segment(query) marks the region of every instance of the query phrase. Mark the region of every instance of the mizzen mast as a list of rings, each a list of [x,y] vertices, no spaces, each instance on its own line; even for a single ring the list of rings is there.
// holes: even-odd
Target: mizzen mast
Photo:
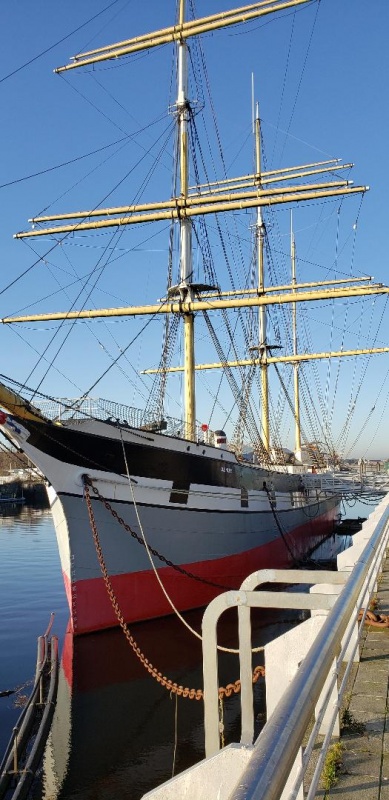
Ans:
[[[298,349],[297,332],[297,305],[295,301],[292,305],[292,327],[293,349],[293,355],[297,358],[293,363],[294,383],[294,407],[295,429],[295,455],[298,461],[301,461],[301,435],[300,412],[299,381],[299,367],[300,363],[297,359]],[[293,292],[296,292],[296,253],[295,240],[291,220],[291,254],[292,280]]]
[[[270,446],[269,401],[269,391],[267,357],[267,315],[265,306],[260,306],[258,310],[259,318],[259,344],[258,348],[261,365],[260,369],[261,387],[261,434],[264,450],[269,453]],[[264,243],[266,234],[266,230],[260,205],[257,209],[256,229],[257,247],[258,275],[258,294],[263,295],[265,291],[264,272]],[[258,107],[257,103],[257,111],[255,121],[255,144],[256,178],[258,189],[262,188],[261,179],[261,149],[260,120]]]

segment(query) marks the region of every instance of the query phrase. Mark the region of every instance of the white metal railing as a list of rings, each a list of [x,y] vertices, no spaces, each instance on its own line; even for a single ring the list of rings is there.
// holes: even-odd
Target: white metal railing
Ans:
[[[239,779],[237,787],[230,795],[231,800],[278,800],[282,797],[293,799],[302,795],[302,785],[313,748],[319,733],[324,733],[324,738],[309,787],[305,786],[306,800],[312,800],[317,789],[327,751],[338,722],[339,711],[352,664],[359,659],[357,628],[357,612],[360,607],[368,608],[369,600],[376,586],[376,580],[386,553],[389,535],[389,496],[382,502],[373,516],[371,535],[362,550],[338,597],[331,595],[327,596],[327,605],[320,593],[315,595],[323,609],[332,607],[325,619],[319,632],[257,740],[247,767]],[[304,750],[304,755],[298,759],[314,713],[316,720]],[[246,597],[241,597],[241,607],[248,608],[251,599],[248,592]],[[342,663],[347,664],[342,680],[338,686],[339,671]],[[242,680],[245,684],[244,695],[249,694],[245,669],[242,673]],[[332,702],[335,689],[336,701]],[[320,696],[320,707],[316,706]]]
[[[305,570],[265,569],[255,572],[246,578],[239,591],[230,591],[222,594],[209,604],[204,614],[202,627],[204,688],[204,716],[206,757],[210,757],[221,749],[220,742],[218,687],[217,626],[220,617],[224,611],[234,606],[238,608],[239,632],[239,649],[241,692],[241,744],[252,745],[254,734],[254,702],[252,678],[251,635],[250,608],[265,608],[303,610],[309,611],[320,610],[330,610],[337,599],[336,595],[322,594],[310,594],[306,592],[267,591],[257,590],[258,585],[271,583],[299,585],[314,585],[318,583],[318,577],[322,583],[344,586],[349,576],[349,572]]]
[[[316,488],[325,491],[332,491],[339,494],[357,494],[370,493],[372,489],[378,494],[383,494],[389,490],[389,475],[382,474],[364,475],[360,475],[357,473],[314,473],[312,474],[304,474],[304,483],[307,488]]]
[[[322,490],[335,491],[340,493],[351,492],[360,492],[363,486],[358,475],[350,475],[346,477],[341,474],[333,473],[324,473],[320,474],[304,474],[304,482],[307,488],[317,488]]]
[[[359,660],[359,643],[364,617],[358,627],[358,611],[368,608],[386,552],[389,536],[389,494],[381,502],[353,539],[353,546],[338,556],[339,572],[317,571],[297,571],[303,583],[311,586],[310,593],[253,591],[260,581],[296,581],[296,571],[268,570],[255,573],[244,582],[239,592],[228,592],[212,601],[204,616],[203,631],[206,745],[207,758],[144,796],[144,800],[175,800],[178,796],[191,800],[203,800],[207,796],[224,800],[301,800],[305,791],[305,800],[314,800],[331,737],[339,735],[339,712],[352,665]],[[217,621],[222,611],[232,606],[238,607],[242,719],[240,743],[220,749],[216,639]],[[311,611],[311,617],[265,646],[267,722],[253,745],[253,700],[250,620],[250,611],[251,607],[304,608]],[[320,747],[314,748],[320,732]],[[339,678],[341,667],[344,676]]]

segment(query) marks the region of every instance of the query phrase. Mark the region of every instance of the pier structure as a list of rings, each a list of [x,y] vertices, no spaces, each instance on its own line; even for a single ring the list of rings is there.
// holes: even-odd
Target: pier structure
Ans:
[[[238,592],[227,592],[215,599],[205,612],[203,626],[206,755],[203,761],[144,796],[143,800],[168,800],[179,797],[189,800],[202,800],[207,797],[229,800],[310,800],[336,795],[339,800],[381,800],[389,790],[389,751],[387,743],[389,724],[387,705],[389,669],[389,631],[384,615],[389,612],[389,560],[387,556],[389,537],[389,495],[386,495],[353,538],[353,545],[338,556],[337,572],[265,570],[250,576]],[[238,608],[242,720],[240,742],[221,749],[221,729],[218,714],[216,629],[220,614],[232,605]],[[303,622],[265,646],[267,721],[257,739],[253,742],[254,720],[251,666],[250,612],[251,607],[307,609],[311,615]],[[291,573],[289,582],[305,584],[305,592],[268,592],[259,588],[262,583],[288,581],[285,572]],[[328,764],[337,745],[336,768],[332,787],[328,787]],[[381,623],[369,623],[369,610],[377,602]]]

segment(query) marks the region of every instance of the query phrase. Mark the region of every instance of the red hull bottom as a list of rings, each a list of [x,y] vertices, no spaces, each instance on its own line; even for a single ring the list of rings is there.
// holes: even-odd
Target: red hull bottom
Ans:
[[[284,537],[286,541],[280,537],[270,543],[243,553],[220,559],[181,565],[188,571],[201,578],[220,584],[220,589],[185,576],[172,567],[166,567],[158,572],[164,588],[175,607],[181,611],[203,607],[223,591],[238,588],[246,576],[258,569],[293,567],[296,560],[311,550],[331,533],[331,523],[336,513],[336,507],[310,524],[308,529],[304,525]],[[152,569],[147,571],[119,574],[109,579],[121,612],[126,622],[130,623],[171,615],[173,611]],[[102,578],[70,583],[68,576],[64,575],[65,587],[71,613],[73,632],[77,635],[114,627],[119,624]]]

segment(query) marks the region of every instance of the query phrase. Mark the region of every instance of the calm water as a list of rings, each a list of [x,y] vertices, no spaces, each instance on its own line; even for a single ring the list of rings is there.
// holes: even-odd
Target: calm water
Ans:
[[[11,690],[24,684],[34,676],[37,652],[37,639],[47,628],[51,611],[55,612],[55,632],[62,637],[65,631],[68,615],[55,536],[50,512],[46,510],[4,505],[0,506],[0,691]],[[0,751],[3,753],[11,731],[20,713],[20,709],[14,709],[14,695],[7,698],[0,697]],[[28,685],[22,694],[29,694],[30,689]]]
[[[70,800],[70,798],[108,800],[124,793],[127,798],[136,800],[146,791],[203,757],[203,707],[201,702],[172,697],[152,679],[139,664],[120,630],[80,637],[75,640],[67,630],[68,612],[51,513],[46,510],[7,507],[0,511],[0,692],[24,686],[18,693],[0,699],[0,754],[3,753],[19,714],[18,697],[29,693],[36,666],[37,637],[45,632],[52,610],[56,613],[53,631],[58,636],[62,653],[57,706],[44,761],[43,785],[35,795]],[[181,684],[197,688],[202,686],[200,644],[177,619],[169,619],[132,626],[132,632],[146,656],[166,675]],[[234,696],[225,702],[224,715],[226,742],[239,740],[239,698]],[[263,619],[256,621],[256,644],[262,644],[294,623],[288,614],[275,624],[263,625]],[[239,671],[236,656],[226,655],[221,659],[220,680],[223,685],[236,679]],[[235,620],[232,614],[223,624],[221,643],[235,646]],[[256,687],[257,717],[259,726],[264,715],[264,687],[260,680]],[[368,516],[372,506],[359,503],[345,510],[348,517]],[[186,616],[191,625],[200,631],[202,612],[193,612]]]

